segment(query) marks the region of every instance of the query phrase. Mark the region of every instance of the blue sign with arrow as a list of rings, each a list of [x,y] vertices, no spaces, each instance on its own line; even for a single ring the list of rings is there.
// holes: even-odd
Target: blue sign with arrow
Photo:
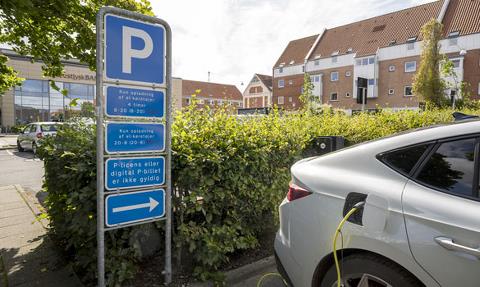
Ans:
[[[162,188],[161,190],[141,191],[108,195],[105,200],[105,216],[106,218],[105,223],[107,227],[112,227],[120,225],[123,225],[160,218],[164,217],[165,211],[165,192]]]
[[[164,157],[144,157],[138,158],[113,158],[107,159],[105,167],[105,185],[106,189],[111,190],[130,188],[146,187],[156,185],[163,185],[165,182],[165,161]]]
[[[148,84],[165,85],[165,68],[166,64],[165,49],[165,28],[159,24],[147,23],[125,18],[120,16],[107,14],[105,17],[105,75],[107,80],[129,82],[140,84]]]
[[[106,133],[105,148],[107,153],[129,153],[152,152],[160,152],[165,150],[165,126],[161,123],[129,123],[111,122],[106,124]]]
[[[163,118],[165,113],[165,95],[164,91],[144,88],[141,89],[122,86],[107,86],[106,91],[106,115],[112,117],[138,117],[159,118]]]

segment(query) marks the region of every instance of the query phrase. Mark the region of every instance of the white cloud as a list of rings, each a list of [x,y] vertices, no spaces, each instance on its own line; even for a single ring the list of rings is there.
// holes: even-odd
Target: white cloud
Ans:
[[[195,80],[207,80],[208,71],[211,71],[211,81],[216,82],[234,84],[242,90],[241,82],[247,83],[254,73],[272,74],[272,67],[290,40],[320,33],[325,28],[330,28],[378,15],[429,2],[432,0],[410,0],[404,1],[388,0],[242,0],[151,0],[154,13],[169,23],[173,33],[173,76]]]

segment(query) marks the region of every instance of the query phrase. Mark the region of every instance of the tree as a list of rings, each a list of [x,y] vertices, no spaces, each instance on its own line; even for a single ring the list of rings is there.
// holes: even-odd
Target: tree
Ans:
[[[446,57],[441,66],[441,71],[442,75],[451,81],[445,81],[445,87],[455,91],[456,92],[455,97],[451,99],[452,101],[452,108],[455,109],[455,108],[472,107],[476,104],[471,98],[471,88],[468,82],[462,81],[458,78],[453,61],[452,61]]]
[[[413,87],[413,92],[424,99],[428,106],[439,107],[445,106],[448,103],[444,93],[446,86],[440,75],[440,64],[444,57],[440,52],[440,46],[439,41],[441,40],[443,31],[443,25],[435,19],[432,19],[423,26],[421,30],[421,35],[423,39],[422,48],[421,60],[419,68],[414,78]]]
[[[314,86],[308,73],[305,73],[304,76],[303,90],[301,95],[300,96],[300,101],[302,102],[304,110],[307,111],[312,112],[316,112],[320,107],[320,100],[318,96],[313,95],[313,92]]]
[[[43,74],[48,77],[57,77],[62,75],[64,71],[61,60],[75,58],[88,65],[92,71],[96,69],[96,41],[95,24],[97,11],[103,6],[113,6],[153,16],[149,0],[8,0],[0,0],[0,43],[9,45],[17,52],[22,55],[28,55],[32,57],[32,61],[43,61]],[[5,57],[0,62],[0,93],[21,81],[11,67],[7,66]]]

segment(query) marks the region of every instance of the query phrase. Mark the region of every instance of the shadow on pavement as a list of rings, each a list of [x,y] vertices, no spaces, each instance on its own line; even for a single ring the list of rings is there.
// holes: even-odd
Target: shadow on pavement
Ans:
[[[34,154],[32,153],[34,152],[26,152],[12,151],[13,155],[19,157],[27,159],[32,159],[36,158]]]

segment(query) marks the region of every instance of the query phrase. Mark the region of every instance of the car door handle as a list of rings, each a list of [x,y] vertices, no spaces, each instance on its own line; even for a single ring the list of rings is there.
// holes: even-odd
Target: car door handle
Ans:
[[[480,258],[480,248],[475,249],[475,248],[470,247],[462,245],[455,243],[453,239],[445,237],[436,237],[435,240],[438,244],[448,250],[455,251],[456,251],[469,254],[477,257]]]

